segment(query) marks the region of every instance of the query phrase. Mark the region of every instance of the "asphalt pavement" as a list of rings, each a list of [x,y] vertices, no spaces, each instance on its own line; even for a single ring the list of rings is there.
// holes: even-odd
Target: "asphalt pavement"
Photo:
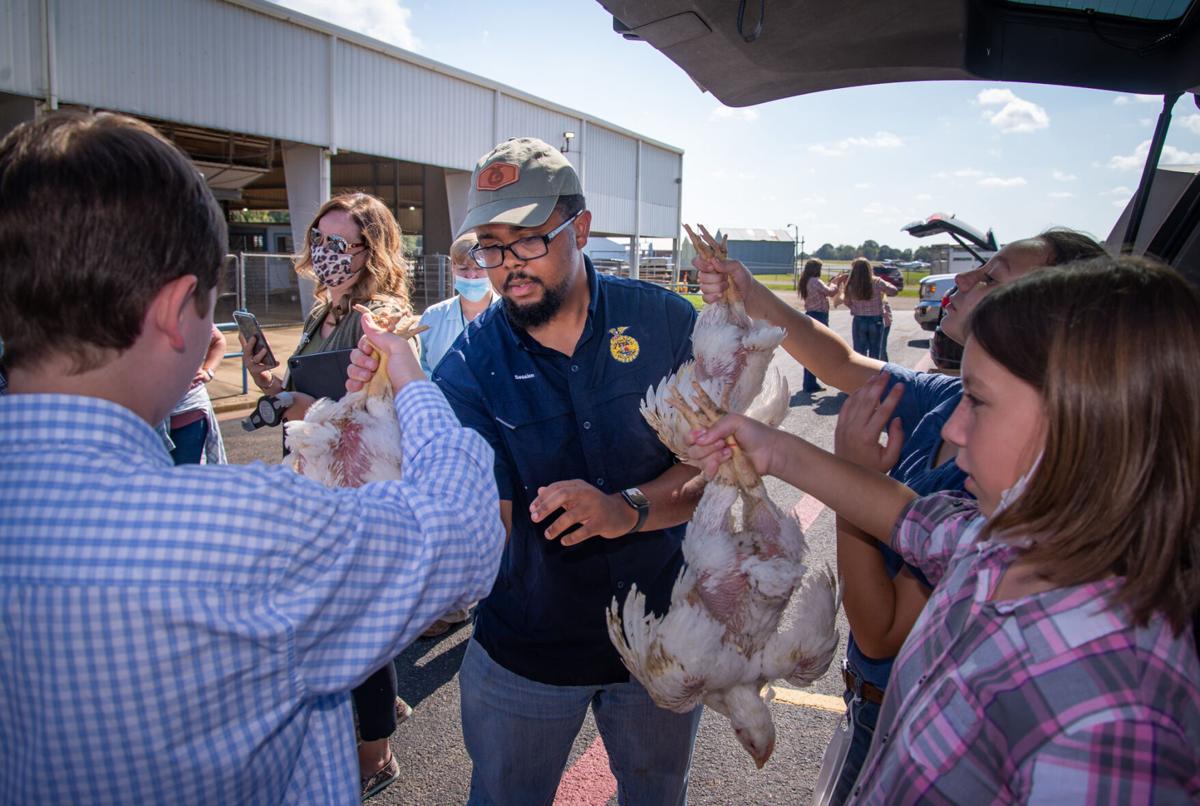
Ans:
[[[806,692],[782,689],[771,707],[777,730],[776,752],[761,771],[735,740],[725,718],[708,710],[703,714],[692,766],[689,802],[703,806],[809,803],[826,744],[838,719],[837,702],[843,690],[839,669],[847,628],[843,612],[838,615],[841,642],[831,669]],[[450,805],[466,803],[471,767],[463,745],[459,715],[458,670],[470,632],[469,623],[437,639],[418,639],[396,659],[400,695],[414,707],[414,715],[392,736],[392,747],[401,765],[403,779],[370,801],[376,804]],[[590,715],[575,742],[555,806],[599,806],[617,803],[616,786]],[[810,567],[835,566],[834,515],[789,485],[769,478],[768,490],[779,507],[797,507],[804,521],[812,521],[806,530]],[[834,425],[844,397],[832,389],[812,395],[793,390],[789,413],[782,427],[824,448],[832,448]],[[242,411],[228,409],[220,418],[230,463],[280,462],[282,453],[278,428],[245,433],[237,421]],[[917,366],[929,348],[928,336],[912,319],[913,300],[901,298],[893,302],[895,318],[889,342],[890,360],[906,366]],[[801,389],[802,367],[780,349],[773,364],[783,372],[792,390]],[[842,308],[831,313],[830,326],[849,341],[851,316]],[[290,351],[290,343],[268,336],[276,350]],[[780,294],[794,304],[794,294]]]

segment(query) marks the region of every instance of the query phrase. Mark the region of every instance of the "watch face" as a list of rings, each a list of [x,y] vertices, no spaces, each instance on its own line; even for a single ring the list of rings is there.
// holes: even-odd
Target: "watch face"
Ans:
[[[623,491],[623,494],[629,504],[638,510],[649,507],[649,502],[645,495],[637,487],[631,487]]]
[[[273,408],[269,400],[263,399],[258,402],[258,412],[260,417],[267,422],[271,422],[273,418]]]

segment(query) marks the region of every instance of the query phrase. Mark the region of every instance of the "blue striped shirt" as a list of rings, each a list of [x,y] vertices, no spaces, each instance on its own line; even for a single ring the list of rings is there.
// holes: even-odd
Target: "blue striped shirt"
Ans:
[[[423,380],[404,387],[394,401],[404,433],[404,480],[341,490],[327,489],[281,466],[175,466],[151,427],[125,408],[100,399],[59,395],[0,396],[0,775],[0,803],[359,803],[357,763],[349,690],[389,660],[441,614],[482,598],[491,590],[504,544],[490,447],[475,433],[461,427],[437,387]]]

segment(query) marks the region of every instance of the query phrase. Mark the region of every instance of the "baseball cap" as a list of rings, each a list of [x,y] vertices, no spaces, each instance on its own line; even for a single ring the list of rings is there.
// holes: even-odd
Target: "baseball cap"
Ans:
[[[561,195],[583,194],[579,178],[574,168],[559,150],[536,138],[511,138],[498,145],[478,162],[472,176],[468,196],[468,213],[459,232],[464,232],[483,225],[494,223],[520,227],[536,227],[547,221]]]

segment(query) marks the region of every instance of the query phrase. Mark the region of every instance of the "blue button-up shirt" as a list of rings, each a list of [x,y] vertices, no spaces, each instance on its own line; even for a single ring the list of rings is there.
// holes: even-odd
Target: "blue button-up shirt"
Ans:
[[[460,296],[456,294],[450,298],[436,303],[425,310],[420,317],[420,324],[430,328],[420,335],[420,349],[419,362],[427,377],[431,376],[434,369],[468,324],[460,303]],[[493,305],[497,304],[500,296],[493,294]]]
[[[556,685],[591,685],[628,680],[628,674],[608,638],[604,612],[614,595],[622,599],[634,582],[658,612],[664,611],[682,560],[683,525],[614,539],[594,538],[571,548],[543,538],[544,529],[552,519],[534,525],[528,509],[541,487],[560,480],[581,479],[609,494],[656,479],[675,462],[640,414],[638,405],[648,389],[691,357],[691,334],[696,315],[692,305],[678,295],[649,284],[597,274],[587,262],[590,299],[585,326],[571,357],[544,347],[510,323],[502,306],[492,307],[468,326],[469,344],[463,335],[433,373],[463,424],[479,431],[494,448],[500,498],[513,502],[513,528],[495,587],[478,609],[475,637],[498,664],[529,679]]]
[[[0,803],[359,804],[358,770],[349,690],[389,660],[442,613],[475,600],[490,589],[504,544],[488,445],[457,422],[438,389],[424,381],[407,385],[395,398],[404,437],[404,480],[331,490],[280,466],[175,466],[153,429],[127,409],[100,399],[61,395],[0,396],[0,759]]]

